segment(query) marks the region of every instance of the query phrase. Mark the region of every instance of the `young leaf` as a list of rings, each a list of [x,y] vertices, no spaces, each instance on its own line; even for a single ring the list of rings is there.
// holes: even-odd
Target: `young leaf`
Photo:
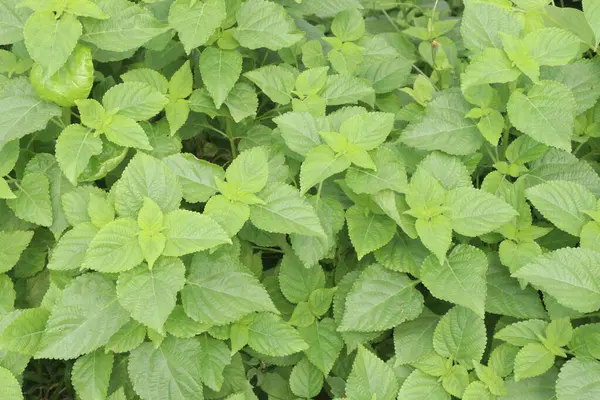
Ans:
[[[515,381],[540,375],[544,373],[553,366],[555,357],[553,353],[541,344],[537,343],[530,343],[523,347],[516,356],[514,364]]]
[[[44,175],[38,172],[34,172],[25,175],[21,181],[15,194],[16,198],[7,200],[7,204],[19,218],[43,226],[52,226],[53,218],[52,206],[50,196],[50,184],[48,178]]]
[[[371,212],[367,209],[356,205],[346,211],[346,220],[348,225],[349,235],[352,243],[357,253],[359,259],[363,258],[365,255],[382,247],[391,241],[396,231],[396,222],[384,215],[380,215]]]
[[[472,311],[466,308],[459,306],[455,306],[443,316],[435,329],[433,343],[436,352],[443,357],[451,358],[464,365],[469,366],[474,362],[478,362],[482,358],[486,345],[486,330],[483,320]]]
[[[346,391],[347,397],[356,400],[371,400],[374,398],[382,400],[392,400],[396,398],[398,390],[398,385],[392,369],[385,363],[375,355],[361,346],[359,348],[346,384]]]
[[[150,85],[140,82],[127,82],[114,86],[105,93],[102,100],[105,109],[109,112],[115,112],[122,116],[130,118],[136,121],[150,119],[161,111],[168,102],[167,98],[161,93],[152,88]]]
[[[65,175],[73,185],[77,185],[77,179],[87,166],[92,156],[99,155],[102,151],[102,143],[101,139],[95,136],[92,130],[77,124],[73,124],[65,128],[59,136],[56,142],[56,157],[61,169]]]
[[[308,346],[297,331],[285,322],[277,315],[270,313],[258,313],[253,318],[249,326],[249,332],[248,343],[250,347],[260,353],[271,356],[284,356],[293,354],[307,349]]]
[[[11,371],[3,367],[0,367],[0,383],[2,386],[2,396],[8,400],[23,400],[23,395],[19,383]]]
[[[280,265],[279,275],[278,275],[281,291],[289,301],[296,304],[308,300],[311,293],[315,290],[325,287],[325,275],[321,266],[318,263],[308,268],[304,266],[296,255],[292,253],[286,253],[283,258]]]
[[[202,52],[199,61],[199,68],[204,83],[214,102],[216,108],[219,108],[224,103],[240,76],[242,69],[242,55],[236,50],[224,50],[214,47],[206,47]]]
[[[165,215],[164,224],[164,233],[166,240],[165,247],[163,253],[166,256],[181,256],[187,254],[209,249],[225,243],[231,242],[227,234],[220,225],[213,220],[209,216],[186,210],[175,210]]]
[[[257,85],[272,101],[283,105],[288,104],[291,100],[291,93],[294,87],[295,81],[295,75],[286,68],[279,66],[266,66],[246,73],[243,75]]]
[[[343,341],[340,335],[336,330],[336,326],[333,320],[329,318],[325,318],[320,321],[316,321],[310,326],[303,328],[299,328],[299,332],[302,338],[309,346],[304,352],[309,361],[314,365],[326,376],[328,375],[331,370],[343,347]]]

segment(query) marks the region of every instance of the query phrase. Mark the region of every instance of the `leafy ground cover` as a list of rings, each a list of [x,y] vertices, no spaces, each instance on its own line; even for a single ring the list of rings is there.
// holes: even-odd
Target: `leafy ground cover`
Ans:
[[[166,0],[133,2],[126,0],[0,0],[0,399],[163,400],[339,399],[358,400],[587,400],[600,398],[600,140],[600,62],[596,54],[600,40],[600,1],[566,4],[549,0],[349,0]]]

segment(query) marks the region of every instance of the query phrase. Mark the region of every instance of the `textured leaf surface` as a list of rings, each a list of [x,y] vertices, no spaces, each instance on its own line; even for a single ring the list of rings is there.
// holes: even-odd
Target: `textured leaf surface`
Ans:
[[[486,332],[483,320],[472,311],[466,308],[457,305],[444,315],[435,329],[433,343],[436,352],[444,357],[451,358],[465,365],[470,365],[472,361],[479,361],[483,355],[487,341],[486,336]]]
[[[359,349],[346,384],[346,393],[349,398],[359,400],[366,400],[375,398],[385,400],[391,400],[396,398],[398,390],[398,384],[391,368],[375,355],[361,346]]]
[[[97,350],[78,359],[73,366],[72,376],[73,384],[79,396],[83,400],[101,400],[105,399],[108,391],[111,372],[112,372],[114,357],[111,353],[105,354],[101,350]]]
[[[248,343],[251,348],[263,354],[273,356],[285,356],[305,350],[309,347],[296,330],[278,316],[270,313],[260,313],[256,314],[249,326],[249,330]]]

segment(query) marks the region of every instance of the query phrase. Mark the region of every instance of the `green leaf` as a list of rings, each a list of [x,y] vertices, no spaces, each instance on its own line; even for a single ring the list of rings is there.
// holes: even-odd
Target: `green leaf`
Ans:
[[[237,82],[229,93],[225,101],[231,115],[235,122],[239,122],[248,117],[256,114],[258,107],[258,98],[253,87],[246,83],[242,82]]]
[[[150,10],[138,4],[125,0],[98,0],[96,4],[110,17],[106,19],[82,18],[85,33],[80,37],[86,42],[92,43],[100,49],[110,52],[126,52],[135,50],[153,38],[161,34],[167,30],[167,26],[156,19]]]
[[[466,7],[461,25],[461,32],[464,39],[465,47],[473,52],[478,53],[490,47],[501,49],[502,45],[501,33],[511,34],[517,37],[523,29],[523,27],[517,16],[506,9],[495,6],[491,4],[480,3],[471,5]]]
[[[593,107],[600,96],[600,88],[596,87],[593,82],[598,73],[600,73],[600,65],[593,60],[581,59],[565,65],[557,67],[544,67],[541,71],[541,78],[556,81],[565,85],[570,90],[574,97],[576,102],[576,115],[577,115]]]
[[[303,34],[297,32],[293,21],[281,5],[264,0],[249,0],[242,5],[239,9],[236,17],[238,26],[234,33],[235,39],[244,47],[251,49],[255,49],[264,47],[270,50],[279,50],[285,47],[291,46],[303,38]]]
[[[169,87],[168,91],[171,99],[183,99],[188,97],[192,93],[193,87],[193,78],[192,71],[190,66],[189,61],[187,61],[174,73],[169,82]]]
[[[545,28],[536,30],[528,34],[524,40],[532,58],[540,65],[547,65],[551,66],[564,65],[568,63],[579,55],[580,51],[580,39],[575,35],[564,29],[552,28]]]
[[[144,325],[132,319],[130,319],[127,323],[120,328],[109,340],[105,347],[106,350],[116,353],[121,353],[128,352],[138,347],[143,342],[146,335],[146,329]]]
[[[510,316],[523,319],[536,318],[543,319],[547,318],[547,314],[540,300],[538,292],[531,287],[521,288],[517,279],[511,277],[509,269],[499,263],[497,257],[487,255],[489,263],[486,280],[487,282],[487,295],[485,307],[486,312],[502,315]],[[522,254],[524,251],[522,247],[509,250],[512,254]],[[499,254],[502,255],[501,249]]]
[[[477,248],[467,245],[457,245],[441,265],[434,256],[427,257],[421,268],[421,279],[432,295],[440,299],[464,306],[472,310],[481,317],[484,317],[484,308],[486,300],[486,275],[488,264],[485,254]]]
[[[317,215],[311,204],[295,189],[291,186],[281,183],[276,183],[266,187],[258,196],[266,203],[264,204],[252,204],[250,218],[252,222],[257,228],[274,233],[295,233],[310,236],[325,236],[324,232]]]
[[[10,400],[23,400],[23,395],[19,383],[13,374],[7,369],[3,367],[0,367],[0,394],[3,399]]]
[[[463,91],[472,87],[479,85],[498,83],[504,83],[511,82],[517,79],[521,74],[520,70],[514,67],[512,62],[507,56],[505,52],[497,48],[485,48],[478,56],[473,59],[461,76],[462,87]]]
[[[556,394],[558,400],[577,399],[593,398],[600,394],[600,379],[598,378],[600,371],[600,363],[592,359],[586,359],[574,358],[566,362],[561,369],[560,373],[556,382]]]
[[[324,380],[323,374],[305,358],[304,358],[294,366],[290,375],[290,388],[295,395],[304,398],[312,398],[316,396],[320,393],[323,386]]]
[[[14,306],[16,295],[13,283],[10,277],[3,273],[0,277],[0,315],[6,314],[14,310]]]
[[[515,381],[517,382],[522,379],[533,377],[543,374],[553,366],[555,357],[554,354],[541,344],[537,343],[531,343],[526,345],[520,350],[515,359],[514,365]]]
[[[570,320],[567,318],[562,318],[551,321],[546,329],[546,333],[547,345],[551,347],[555,346],[560,347],[566,346],[570,341],[572,337],[573,333],[573,329]]]
[[[46,176],[38,172],[34,172],[25,175],[17,187],[19,189],[15,192],[16,198],[7,200],[7,204],[19,218],[43,226],[51,226],[53,221],[53,216],[52,205],[50,197],[50,184]]]
[[[185,267],[181,261],[177,259],[162,258],[150,269],[143,264],[137,268],[125,272],[120,275],[117,284],[117,293],[119,302],[131,315],[134,319],[159,332],[164,332],[164,325],[169,315],[175,306],[177,294],[185,286]]]
[[[152,69],[146,68],[137,68],[129,71],[121,75],[120,77],[123,82],[140,82],[145,83],[149,85],[154,89],[164,94],[167,94],[169,82],[167,80],[162,74]]]
[[[383,143],[392,130],[394,121],[394,117],[392,113],[370,112],[369,113],[359,114],[352,117],[342,123],[339,129],[341,135],[347,138],[349,142],[367,151],[375,149]]]
[[[82,266],[87,269],[91,269],[103,272],[118,272],[130,270],[142,262],[144,257],[137,236],[140,230],[136,221],[128,218],[120,218],[102,227],[94,237],[89,246],[84,257]]]
[[[404,131],[401,137],[402,141],[409,146],[426,151],[440,150],[446,153],[456,155],[466,155],[477,151],[483,143],[483,139],[476,125],[472,120],[465,118],[465,114],[472,108],[459,93],[445,92],[438,96],[428,104],[424,116],[409,125]]]
[[[223,179],[225,175],[223,169],[219,166],[206,161],[197,159],[194,155],[187,153],[182,153],[178,154],[174,154],[162,160],[177,177],[177,180],[181,186],[185,200],[192,203],[206,202],[209,198],[217,192],[215,179]]]
[[[164,213],[178,209],[182,198],[181,190],[176,177],[164,163],[154,158],[143,153],[137,153],[129,163],[118,181],[113,188],[115,195],[115,209],[122,216],[137,218],[138,213],[141,208],[146,197],[151,198],[155,203],[159,205]]]
[[[224,103],[240,76],[242,69],[242,55],[236,50],[224,50],[214,47],[207,47],[202,51],[199,61],[199,67],[202,78],[210,95],[214,101],[215,107],[219,108]]]
[[[331,370],[343,347],[343,341],[340,335],[336,330],[336,326],[333,320],[329,318],[325,318],[320,321],[316,321],[310,326],[303,328],[299,328],[299,332],[302,338],[309,346],[304,352],[309,361],[319,369],[323,374],[327,376]]]
[[[230,364],[231,360],[230,350],[223,341],[214,339],[206,334],[202,334],[199,338],[202,348],[201,356],[199,360],[200,368],[200,375],[204,384],[215,391],[221,390],[225,378],[223,374],[225,367]]]
[[[398,398],[404,400],[418,400],[426,398],[433,400],[450,400],[450,396],[443,387],[441,380],[425,373],[418,369],[416,369],[407,377],[399,391]]]
[[[127,82],[114,86],[108,90],[103,97],[103,105],[108,112],[115,112],[122,116],[128,117],[136,121],[145,120],[150,119],[161,111],[168,102],[167,98],[161,93],[152,88],[150,85],[140,82]]]
[[[74,364],[72,372],[72,377],[73,385],[79,397],[83,400],[105,400],[108,392],[110,378],[113,367],[114,357],[112,353],[105,353],[100,350],[97,350],[78,359]]]
[[[22,2],[19,0],[3,0],[0,4],[0,44],[4,45],[16,43],[23,40],[23,28],[28,18],[32,13],[32,11],[24,7],[16,7]]]
[[[231,242],[227,234],[220,225],[211,218],[209,216],[186,210],[175,210],[165,215],[164,224],[164,233],[166,240],[165,248],[163,254],[166,256],[181,256],[187,254],[209,249],[225,243]]]
[[[22,354],[28,355],[32,355],[37,352],[49,315],[49,311],[43,308],[32,308],[19,311],[15,311],[5,316],[2,321],[3,328],[0,333],[0,347]]]
[[[495,334],[495,338],[499,339],[516,346],[525,346],[532,343],[540,343],[545,334],[548,322],[540,320],[529,320],[511,324],[503,328]]]
[[[23,32],[27,49],[32,59],[44,67],[45,72],[47,76],[51,76],[61,68],[67,61],[69,57],[74,50],[78,40],[82,33],[82,25],[75,17],[69,14],[65,14],[58,20],[51,11],[38,11],[28,18],[25,24]]]
[[[194,320],[185,313],[183,306],[180,305],[176,305],[165,324],[165,328],[168,333],[176,337],[183,338],[189,338],[205,332],[210,328],[210,324],[205,324]]]
[[[364,270],[348,294],[342,322],[338,329],[342,331],[348,331],[369,332],[386,330],[399,324],[416,318],[421,312],[423,308],[423,296],[415,288],[416,283],[410,279],[405,274],[388,270],[377,264],[373,264]]]
[[[404,322],[396,326],[394,330],[395,365],[402,365],[414,363],[423,357],[433,352],[433,340],[434,330],[440,318],[425,308],[423,312],[418,318],[411,321]]]
[[[91,129],[86,128],[78,124],[73,124],[65,128],[58,137],[56,144],[56,158],[62,171],[72,184],[76,186],[78,177],[87,167],[92,156],[99,155],[102,151],[102,143],[101,139],[95,136]]]
[[[321,183],[326,179],[330,177],[346,170],[351,164],[349,158],[341,154],[336,154],[328,145],[321,145],[310,150],[301,166],[300,179],[301,193],[305,193],[314,186]]]
[[[463,394],[462,399],[465,400],[494,400],[495,398],[490,392],[485,384],[479,381],[473,381],[468,385]]]
[[[592,0],[583,0],[583,9],[585,17],[589,25],[594,33],[596,47],[600,42],[600,23],[598,22],[600,17],[600,9],[599,5]]]
[[[348,225],[349,235],[358,257],[360,259],[369,253],[382,247],[391,241],[396,231],[396,222],[386,216],[373,213],[359,205],[355,205],[348,209],[346,213],[346,220]]]
[[[250,209],[247,204],[237,201],[232,201],[221,195],[217,195],[210,198],[210,200],[205,204],[204,213],[218,223],[226,232],[229,236],[233,236],[239,232],[249,218],[250,214]]]
[[[87,249],[99,230],[96,226],[85,222],[76,226],[71,230],[66,232],[60,239],[51,253],[47,268],[51,270],[68,270],[79,269],[82,265]]]
[[[590,220],[584,211],[596,209],[596,196],[579,184],[567,181],[552,181],[527,189],[526,194],[528,199],[542,215],[560,229],[574,236],[579,236],[584,225]]]
[[[19,156],[20,151],[19,140],[15,140],[5,144],[4,146],[0,148],[0,176],[4,176],[9,174],[12,171],[16,164]]]
[[[349,399],[356,400],[370,400],[374,399],[385,400],[395,400],[398,393],[398,384],[393,372],[389,365],[384,362],[371,352],[360,346],[359,348],[346,384],[346,394]]]
[[[519,91],[513,92],[507,105],[508,114],[512,123],[516,128],[540,142],[555,147],[569,151],[571,147],[571,135],[574,118],[575,104],[573,96],[565,86],[557,82],[549,81],[543,81],[538,85],[534,86],[526,95]]]
[[[184,0],[176,0],[170,7],[168,18],[170,26],[176,30],[185,49],[188,54],[195,48],[205,44],[210,38],[226,17],[226,6],[224,0],[210,0],[192,3]]]
[[[371,105],[374,101],[374,90],[369,83],[362,79],[347,75],[336,74],[338,75],[329,75],[326,83],[320,94],[326,101],[328,106],[347,104],[356,104],[361,101]]]
[[[462,397],[464,392],[466,388],[469,384],[469,375],[467,370],[464,366],[460,365],[454,365],[449,373],[443,377],[442,381],[442,385],[447,392],[453,395],[458,397]]]
[[[597,358],[599,349],[598,345],[600,338],[600,324],[595,323],[593,324],[588,324],[579,326],[572,331],[572,338],[568,344],[569,350],[579,357]]]
[[[307,349],[308,345],[304,341],[298,332],[278,316],[271,313],[258,313],[253,318],[248,328],[249,330],[248,343],[251,348],[260,353],[270,356],[287,356]]]
[[[92,88],[94,78],[93,71],[92,53],[88,47],[81,45],[77,45],[63,66],[53,76],[48,76],[40,64],[34,64],[30,73],[30,78],[32,85],[41,98],[47,101],[55,103],[63,107],[71,107],[75,105],[75,101],[86,98],[89,94]]]
[[[186,339],[171,337],[166,337],[159,347],[155,348],[152,343],[144,343],[130,353],[128,367],[129,377],[136,392],[143,398],[147,400],[203,400],[203,392],[201,368],[198,361],[202,356],[202,347],[200,341],[194,338]]]
[[[114,284],[111,280],[95,273],[89,273],[76,278],[62,293],[62,298],[52,311],[42,338],[39,351],[35,357],[44,358],[71,359],[95,350],[106,344],[109,340],[129,319],[128,313],[117,303],[117,295]]]
[[[269,172],[267,154],[264,148],[260,147],[255,147],[242,153],[236,157],[227,169],[225,175],[227,182],[231,184],[237,189],[247,193],[256,193],[262,190],[267,183]]]
[[[361,13],[356,9],[351,8],[338,13],[333,20],[331,28],[332,33],[339,39],[344,42],[351,41],[355,41],[361,38],[365,31],[365,23]]]
[[[33,236],[33,231],[0,231],[0,241],[3,245],[0,251],[0,272],[4,273],[10,270],[18,261],[22,253],[28,246]]]
[[[561,304],[581,312],[594,312],[600,308],[600,289],[597,284],[596,278],[600,276],[599,264],[600,260],[600,253],[587,249],[563,248],[540,256],[513,274],[513,276],[523,279],[540,288],[554,297]]]
[[[262,91],[266,95],[274,102],[284,105],[287,104],[291,101],[291,93],[294,88],[295,82],[295,76],[290,70],[281,66],[275,66],[271,65],[250,71],[243,75],[257,85]]]
[[[470,366],[474,362],[479,362],[481,359],[486,346],[487,339],[484,321],[472,311],[466,308],[459,306],[455,306],[442,317],[434,332],[433,344],[436,352],[443,357],[450,358],[466,366]]]
[[[278,277],[281,291],[289,301],[296,304],[301,302],[308,301],[310,294],[315,290],[325,287],[325,275],[322,268],[318,263],[307,269],[295,254],[291,253],[286,253],[281,262]]]
[[[197,253],[192,261],[187,278],[187,283],[182,292],[182,301],[186,314],[197,321],[219,326],[234,322],[253,312],[268,311],[277,312],[266,290],[249,270],[238,261],[227,255],[212,255]],[[211,269],[205,266],[211,264]]]
[[[306,112],[289,112],[273,119],[280,129],[282,137],[288,147],[295,152],[305,156],[312,150],[322,143],[319,133],[321,131],[330,131],[328,121],[324,118],[316,118],[312,115]]]
[[[143,205],[139,212],[137,220],[138,226],[141,230],[152,232],[160,232],[164,225],[164,215],[162,211],[158,205],[151,199],[147,197],[144,201]]]
[[[453,230],[462,235],[473,237],[488,233],[496,229],[509,222],[513,217],[517,216],[516,211],[509,205],[497,197],[484,191],[470,188],[458,188],[448,192],[446,196],[446,206],[450,209],[446,214],[451,222]]]
[[[134,119],[121,115],[115,115],[110,119],[110,123],[103,127],[103,132],[108,140],[118,145],[125,147],[133,147],[145,150],[152,150],[147,136],[144,130]]]
[[[0,115],[0,150],[7,143],[25,136],[30,133],[43,129],[52,118],[61,115],[60,107],[56,105],[44,101],[40,99],[26,77],[9,79],[7,82],[0,86],[0,108],[3,112]]]
[[[438,215],[427,219],[421,218],[417,219],[415,225],[416,231],[424,246],[434,254],[440,263],[442,263],[446,256],[446,254],[451,245],[452,239],[452,229],[451,222],[445,215]]]

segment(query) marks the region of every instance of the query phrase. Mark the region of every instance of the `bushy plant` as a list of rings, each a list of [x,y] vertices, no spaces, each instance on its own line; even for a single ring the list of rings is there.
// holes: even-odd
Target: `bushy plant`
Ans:
[[[329,398],[355,400],[587,400],[600,398],[600,170],[600,62],[596,54],[600,40],[600,1],[584,0],[582,10],[551,5],[549,0],[244,0],[0,0],[0,377],[0,399],[163,400]]]

